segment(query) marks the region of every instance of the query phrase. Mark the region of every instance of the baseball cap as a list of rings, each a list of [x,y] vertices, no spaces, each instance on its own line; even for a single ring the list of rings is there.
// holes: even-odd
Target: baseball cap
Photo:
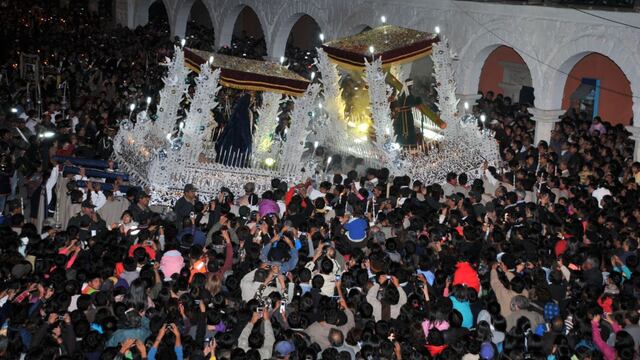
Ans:
[[[285,356],[289,355],[293,352],[295,351],[295,347],[293,343],[290,341],[283,340],[276,343],[275,348],[276,356]]]
[[[193,192],[197,191],[196,187],[192,184],[189,183],[184,186],[184,192]]]
[[[140,192],[138,196],[139,199],[150,197],[151,196],[147,193],[143,191],[144,192]]]
[[[447,199],[449,199],[455,202],[456,203],[460,201],[461,199],[460,195],[459,195],[456,193],[455,193],[448,196],[447,195]]]
[[[95,205],[92,204],[91,200],[87,200],[89,199],[82,201],[81,206],[84,208],[91,208],[91,209],[95,208]]]

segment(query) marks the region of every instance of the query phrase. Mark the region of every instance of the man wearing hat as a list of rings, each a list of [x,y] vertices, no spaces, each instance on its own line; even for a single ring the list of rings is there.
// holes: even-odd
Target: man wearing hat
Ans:
[[[197,196],[196,191],[197,191],[196,187],[192,184],[186,184],[184,187],[183,196],[178,200],[174,206],[174,211],[176,215],[176,225],[179,230],[182,230],[183,222],[184,218],[189,216],[191,212],[193,212]]]
[[[89,223],[89,230],[98,233],[106,230],[106,223],[95,211],[95,207],[88,198],[81,203],[81,211],[70,219],[68,223],[67,228],[74,226],[81,229],[81,224],[85,223]]]
[[[132,215],[134,220],[140,224],[146,224],[150,219],[153,214],[149,207],[150,195],[144,192],[139,192],[136,197],[136,203],[130,205],[128,210],[130,211]]]
[[[407,92],[402,92],[391,105],[394,116],[394,122],[393,124],[398,144],[405,146],[417,146],[417,137],[413,115],[413,108],[421,104],[423,100],[411,94],[413,80],[409,79],[406,82],[407,88]]]
[[[290,359],[291,354],[295,351],[295,346],[293,342],[291,341],[286,340],[282,340],[282,341],[277,342],[274,349],[274,357],[279,360],[286,360]]]

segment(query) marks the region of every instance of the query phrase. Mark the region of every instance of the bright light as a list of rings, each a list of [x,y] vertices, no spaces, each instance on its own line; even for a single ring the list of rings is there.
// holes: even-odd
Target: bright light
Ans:
[[[285,60],[285,58],[286,57],[282,56],[280,58],[280,64],[283,64]]]
[[[135,103],[131,103],[129,107],[130,111],[132,112],[134,111],[136,107]]]
[[[323,108],[323,104],[321,103],[319,103],[318,106],[321,110]]]
[[[245,53],[243,53],[242,56],[245,57],[248,55]]]
[[[366,132],[368,129],[369,125],[366,123],[361,123],[358,125],[358,129],[362,132]]]
[[[331,163],[332,159],[332,158],[330,155],[327,159],[327,166]]]
[[[180,41],[182,47],[184,47],[186,43],[186,39],[182,39],[181,42]]]
[[[272,158],[266,158],[264,161],[266,166],[271,167],[275,164],[275,160]]]
[[[486,116],[485,114],[481,114],[480,117],[481,122],[484,123],[486,120]]]
[[[56,134],[53,132],[48,131],[46,132],[45,132],[39,135],[39,137],[44,138],[50,138],[54,136]]]
[[[16,108],[11,108],[11,113],[15,113],[14,114],[18,112],[18,109]]]
[[[375,51],[375,48],[373,46],[369,46],[369,51],[372,55]]]
[[[172,134],[170,133],[169,132],[166,136],[167,140],[170,141],[171,141]]]
[[[358,91],[359,89],[359,87],[354,87],[354,90]]]
[[[149,105],[151,103],[152,99],[150,96],[146,98],[146,103]]]
[[[320,33],[319,36],[320,41],[322,41],[322,43],[325,39],[325,37],[323,33]]]
[[[383,24],[385,24],[387,20],[386,18],[387,17],[383,15],[380,19]]]
[[[467,110],[469,109],[469,103],[465,101],[464,104],[464,109]]]
[[[434,30],[435,30],[436,34],[439,34],[440,32],[440,27],[438,26],[436,26]]]
[[[318,145],[319,147],[319,142],[317,141],[315,141],[313,147],[314,145],[314,150],[317,149]]]
[[[310,78],[312,79],[310,80],[314,80],[314,79],[316,75],[316,73],[315,72],[311,72]]]
[[[209,58],[209,63],[212,64],[214,60],[214,58],[215,57],[211,56]]]

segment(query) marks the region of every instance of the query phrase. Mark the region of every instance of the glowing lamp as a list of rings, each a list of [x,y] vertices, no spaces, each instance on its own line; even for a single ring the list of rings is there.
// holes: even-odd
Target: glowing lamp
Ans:
[[[264,161],[266,166],[271,167],[275,164],[275,160],[272,158],[266,158]]]

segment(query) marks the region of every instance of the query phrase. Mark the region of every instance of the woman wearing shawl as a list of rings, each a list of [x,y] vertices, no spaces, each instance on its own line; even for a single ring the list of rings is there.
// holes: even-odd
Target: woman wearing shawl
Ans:
[[[228,123],[225,127],[216,144],[217,162],[227,165],[237,165],[244,166],[245,159],[248,158],[252,148],[252,139],[253,113],[251,109],[254,97],[250,94],[246,93],[239,98],[235,106],[231,117]]]

